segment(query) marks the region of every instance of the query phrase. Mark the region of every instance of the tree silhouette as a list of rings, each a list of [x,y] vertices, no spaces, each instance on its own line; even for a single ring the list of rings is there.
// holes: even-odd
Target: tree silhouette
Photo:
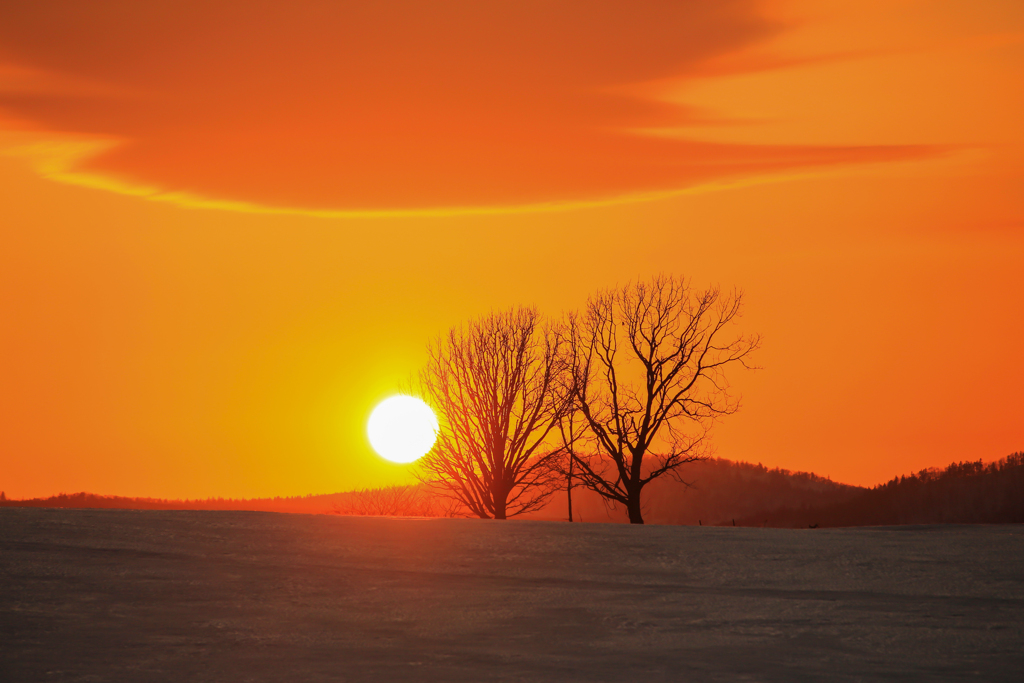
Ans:
[[[574,396],[574,377],[571,364],[566,363],[565,371],[560,374],[560,391],[565,403],[564,409],[557,418],[556,422],[561,440],[561,447],[556,458],[552,459],[551,465],[564,480],[567,502],[567,520],[572,523],[574,519],[572,491],[580,483],[577,468],[577,448],[580,444],[585,443],[586,429],[580,417],[579,407]],[[571,344],[563,344],[567,349],[571,349]],[[567,351],[567,359],[571,357],[571,351]],[[559,330],[560,334],[565,330]]]
[[[678,478],[678,467],[707,457],[707,438],[715,420],[738,409],[738,402],[730,395],[725,370],[734,363],[746,367],[749,354],[759,346],[759,336],[739,336],[723,342],[726,327],[741,313],[741,294],[723,294],[716,288],[695,292],[685,279],[660,276],[648,282],[638,282],[592,296],[583,313],[570,315],[564,330],[575,412],[562,412],[561,434],[574,436],[564,444],[574,468],[574,478],[588,488],[626,508],[631,523],[643,523],[641,492],[649,482],[668,473]],[[580,438],[575,419],[580,421],[584,436]]]
[[[333,504],[329,513],[343,515],[446,517],[456,517],[461,510],[458,501],[431,496],[422,486],[393,485],[383,487],[369,488],[337,494],[338,499]]]
[[[428,361],[419,379],[424,395],[438,413],[440,430],[435,446],[421,461],[421,479],[440,493],[454,498],[480,518],[503,519],[542,507],[558,482],[550,464],[556,453],[552,451],[549,436],[568,398],[556,390],[558,375],[565,371],[557,333],[541,323],[539,312],[531,308],[520,308],[500,313],[494,313],[449,332],[447,336],[428,348]]]

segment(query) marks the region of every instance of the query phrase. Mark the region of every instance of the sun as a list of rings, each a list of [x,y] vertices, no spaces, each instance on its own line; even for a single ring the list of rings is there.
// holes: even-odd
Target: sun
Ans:
[[[370,415],[367,426],[369,441],[376,452],[387,460],[398,463],[411,463],[426,454],[434,444],[439,427],[438,422],[431,408],[420,399],[406,395],[395,395],[379,403]]]

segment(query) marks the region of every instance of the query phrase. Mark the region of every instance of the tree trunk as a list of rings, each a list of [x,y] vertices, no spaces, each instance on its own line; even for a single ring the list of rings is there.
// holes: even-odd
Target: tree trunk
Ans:
[[[639,453],[633,452],[630,470],[630,477],[625,487],[627,496],[627,510],[631,524],[644,524],[641,509],[641,494],[643,486],[640,482],[640,474],[642,470],[642,464],[643,452]]]
[[[640,500],[639,491],[634,495],[630,495],[627,504],[627,509],[629,516],[629,520],[631,524],[644,524],[640,506]]]
[[[503,492],[494,496],[493,505],[494,503],[494,519],[501,520],[506,520],[506,513],[507,493]]]
[[[568,517],[568,522],[573,522],[572,497],[572,491],[573,485],[572,481],[573,473],[573,461],[570,457],[569,464],[567,482]]]

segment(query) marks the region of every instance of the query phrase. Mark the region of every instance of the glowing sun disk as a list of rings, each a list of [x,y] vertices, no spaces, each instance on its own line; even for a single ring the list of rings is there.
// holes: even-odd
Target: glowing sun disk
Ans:
[[[373,410],[367,425],[368,438],[375,451],[385,459],[398,463],[411,463],[426,454],[434,444],[439,427],[436,417],[430,407],[418,398],[405,395],[397,395],[384,400]]]

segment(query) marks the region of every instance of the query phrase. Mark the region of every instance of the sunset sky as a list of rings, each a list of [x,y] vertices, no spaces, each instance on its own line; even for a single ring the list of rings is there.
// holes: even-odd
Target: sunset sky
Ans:
[[[744,291],[746,311],[736,331],[763,334],[757,370],[734,375],[743,408],[716,428],[717,456],[812,472],[862,486],[956,460],[998,459],[1024,446],[1024,4],[1018,0],[742,0],[655,2],[434,2],[51,1],[7,0],[0,7],[0,490],[15,498],[75,491],[157,497],[246,497],[321,493],[410,481],[409,467],[387,463],[372,452],[364,429],[371,410],[419,371],[427,342],[462,321],[514,304],[535,305],[551,317],[581,306],[593,291],[664,272]]]

